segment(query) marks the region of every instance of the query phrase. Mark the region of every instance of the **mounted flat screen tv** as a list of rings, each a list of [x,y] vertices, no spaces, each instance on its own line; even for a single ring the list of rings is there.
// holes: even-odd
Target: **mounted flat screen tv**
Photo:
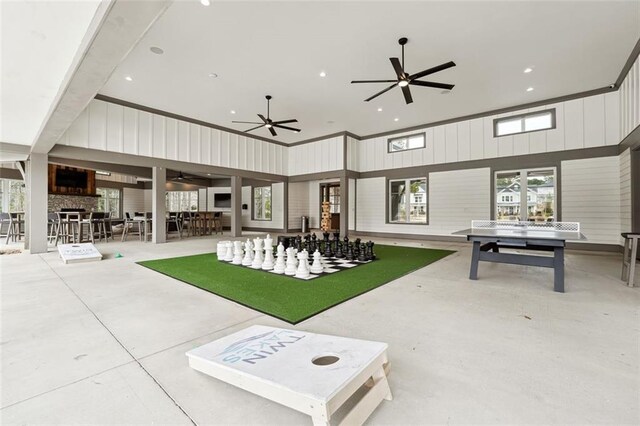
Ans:
[[[75,188],[86,188],[88,185],[88,175],[87,171],[82,171],[59,168],[56,171],[56,179],[55,177],[56,186],[60,187]]]
[[[229,193],[215,193],[214,196],[214,207],[217,208],[231,208],[231,194]]]

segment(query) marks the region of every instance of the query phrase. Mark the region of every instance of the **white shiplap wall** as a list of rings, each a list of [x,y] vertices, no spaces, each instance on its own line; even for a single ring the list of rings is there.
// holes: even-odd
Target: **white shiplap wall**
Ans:
[[[421,132],[418,130],[359,141],[359,170],[362,172],[416,166],[540,153],[593,147],[607,145],[614,145],[620,142],[620,132],[619,121],[620,109],[618,91],[609,93],[492,116],[432,127],[424,129],[426,136],[426,148],[394,153],[387,153],[387,138]],[[551,109],[556,108],[556,129],[497,138],[493,138],[493,119],[528,112]]]
[[[623,139],[640,124],[640,57],[638,57],[629,71],[620,87],[619,93],[620,109],[620,121],[621,139]]]
[[[389,224],[385,223],[385,212],[386,208],[385,191],[386,179],[382,177],[378,178],[359,179],[357,183],[357,210],[356,227],[358,231],[373,232],[383,232],[422,235],[449,235],[453,232],[470,227],[471,220],[478,219],[489,219],[490,213],[490,168],[485,168],[431,173],[428,181],[429,225],[419,225]]]
[[[343,170],[343,136],[338,136],[329,139],[288,147],[288,163],[289,167],[288,172],[290,176],[338,170]]]
[[[348,179],[349,191],[349,198],[348,203],[349,213],[348,230],[355,230],[356,216],[356,179]]]
[[[294,182],[289,184],[289,193],[288,206],[289,212],[288,227],[291,229],[301,229],[301,216],[309,216],[309,182]]]
[[[631,158],[630,149],[626,149],[619,157],[620,177],[620,232],[630,232],[632,229],[632,219],[631,180]]]
[[[242,188],[242,204],[248,204],[248,210],[242,210],[241,220],[243,227],[266,228],[273,228],[282,229],[284,225],[284,217],[283,213],[284,209],[284,183],[272,183],[272,220],[268,221],[262,220],[252,220],[252,211],[253,207],[251,193],[252,187],[248,186]]]
[[[619,244],[620,240],[621,204],[621,186],[620,159],[616,156],[566,161],[561,162],[562,176],[561,188],[562,194],[562,221],[581,223],[581,231],[587,238],[589,243]]]
[[[96,179],[99,181],[106,181],[123,183],[132,184],[136,184],[138,179],[134,176],[126,175],[115,173],[111,173],[109,176],[96,174]],[[100,182],[97,182],[98,187]]]
[[[152,206],[151,199],[151,190],[147,190],[125,187],[123,190],[123,214],[129,212],[132,217],[134,212],[147,211],[151,211]]]
[[[93,149],[202,164],[282,175],[287,174],[288,158],[287,147],[218,130],[94,99],[59,140],[60,144]]]
[[[360,142],[357,140],[347,135],[347,169],[354,171],[359,171],[359,164],[360,154],[359,150],[360,146]]]

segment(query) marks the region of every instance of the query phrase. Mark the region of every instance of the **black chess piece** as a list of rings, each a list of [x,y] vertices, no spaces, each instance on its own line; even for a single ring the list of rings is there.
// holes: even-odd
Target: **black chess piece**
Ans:
[[[375,244],[371,241],[370,240],[367,244],[368,248],[369,251],[368,256],[370,259],[370,260],[374,260],[376,259],[376,255],[373,249],[374,245]]]
[[[324,244],[322,250],[319,250],[323,252],[324,252],[329,244],[329,240],[330,234],[327,232],[323,232],[323,242]]]
[[[334,232],[332,242],[334,254],[337,250],[339,241],[340,241],[340,237],[339,232]]]
[[[300,235],[297,235],[295,238],[295,247],[299,252],[302,251],[302,239]]]
[[[342,244],[339,240],[336,242],[336,246],[335,257],[338,258],[344,258],[345,256],[343,252]]]
[[[312,253],[310,243],[311,238],[310,234],[308,234],[304,236],[304,244],[303,248],[304,248],[310,253]]]
[[[346,246],[346,260],[352,261],[354,258],[353,248],[353,244],[352,243],[348,243]]]
[[[349,241],[349,240],[348,236],[345,236],[343,240],[346,248],[347,245],[348,247]]]
[[[318,246],[318,242],[317,237],[315,233],[314,232],[311,236],[311,250],[310,252],[311,256],[319,247]]]
[[[358,260],[362,262],[363,262],[367,261],[366,254],[366,248],[364,244],[361,244],[359,250]]]
[[[325,243],[324,244],[324,256],[328,258],[333,257],[333,254],[332,245],[329,239],[330,234],[327,232],[323,234]]]

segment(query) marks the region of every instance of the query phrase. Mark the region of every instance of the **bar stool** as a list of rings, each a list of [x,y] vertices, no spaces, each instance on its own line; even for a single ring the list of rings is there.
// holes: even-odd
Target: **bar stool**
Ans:
[[[10,213],[0,213],[0,237],[6,237],[5,244],[8,244],[10,239],[14,236],[13,231],[14,233],[14,227],[12,219]]]
[[[216,235],[218,232],[223,233],[222,220],[222,212],[214,212],[213,219],[213,227],[215,231]]]
[[[77,224],[77,220],[72,220],[69,214],[65,212],[56,212],[57,219],[55,239],[55,244],[57,245],[59,240],[66,244],[70,242],[76,242],[75,239],[76,237],[75,228]]]
[[[125,214],[125,219],[123,231],[121,241],[125,241],[130,232],[134,235],[138,236],[141,241],[144,233],[142,226],[144,221],[139,220],[135,220],[131,218],[129,213],[127,211]],[[137,231],[133,232],[133,226],[137,224]]]
[[[634,233],[630,232],[620,234],[624,239],[624,249],[623,260],[622,275],[621,279],[627,282],[628,287],[634,287],[634,280],[635,266],[638,253],[638,242],[640,239],[640,233]]]
[[[58,225],[58,215],[55,213],[48,213],[47,215],[48,237],[47,236],[48,243],[57,243],[56,238],[57,229]]]
[[[79,220],[79,225],[78,242],[82,243],[82,236],[84,229],[85,224],[87,227],[87,232],[89,236],[90,243],[95,243],[94,236],[94,221],[93,217],[94,213],[90,212],[88,217],[84,218],[80,217]]]

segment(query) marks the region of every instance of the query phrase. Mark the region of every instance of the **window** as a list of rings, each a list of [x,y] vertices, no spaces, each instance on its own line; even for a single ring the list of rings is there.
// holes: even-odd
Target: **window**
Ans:
[[[556,197],[556,171],[554,167],[545,169],[528,169],[515,171],[499,172],[495,174],[496,207],[495,214],[497,220],[523,220],[543,222],[550,222],[556,220],[555,213]]]
[[[253,220],[272,220],[272,213],[271,204],[272,200],[271,191],[271,186],[266,186],[262,187],[253,187]]]
[[[421,133],[412,135],[388,139],[388,151],[389,153],[408,150],[414,149],[425,148],[425,133]]]
[[[120,206],[121,192],[119,189],[105,188],[97,188],[96,191],[99,196],[98,202],[97,211],[102,212],[111,212],[111,218],[120,218]]]
[[[330,209],[330,213],[335,214],[340,214],[340,186],[329,186],[329,195]]]
[[[420,178],[416,179],[389,180],[389,198],[388,215],[390,223],[427,224],[427,178]]]
[[[1,202],[0,207],[0,211],[5,212],[21,212],[25,211],[25,185],[22,180],[4,179],[0,179],[0,196]]]
[[[555,109],[535,112],[513,116],[496,119],[494,121],[494,137],[497,137],[535,131],[551,129],[555,128],[556,123],[555,118]]]
[[[168,212],[191,211],[198,211],[198,191],[166,191],[166,208]]]

